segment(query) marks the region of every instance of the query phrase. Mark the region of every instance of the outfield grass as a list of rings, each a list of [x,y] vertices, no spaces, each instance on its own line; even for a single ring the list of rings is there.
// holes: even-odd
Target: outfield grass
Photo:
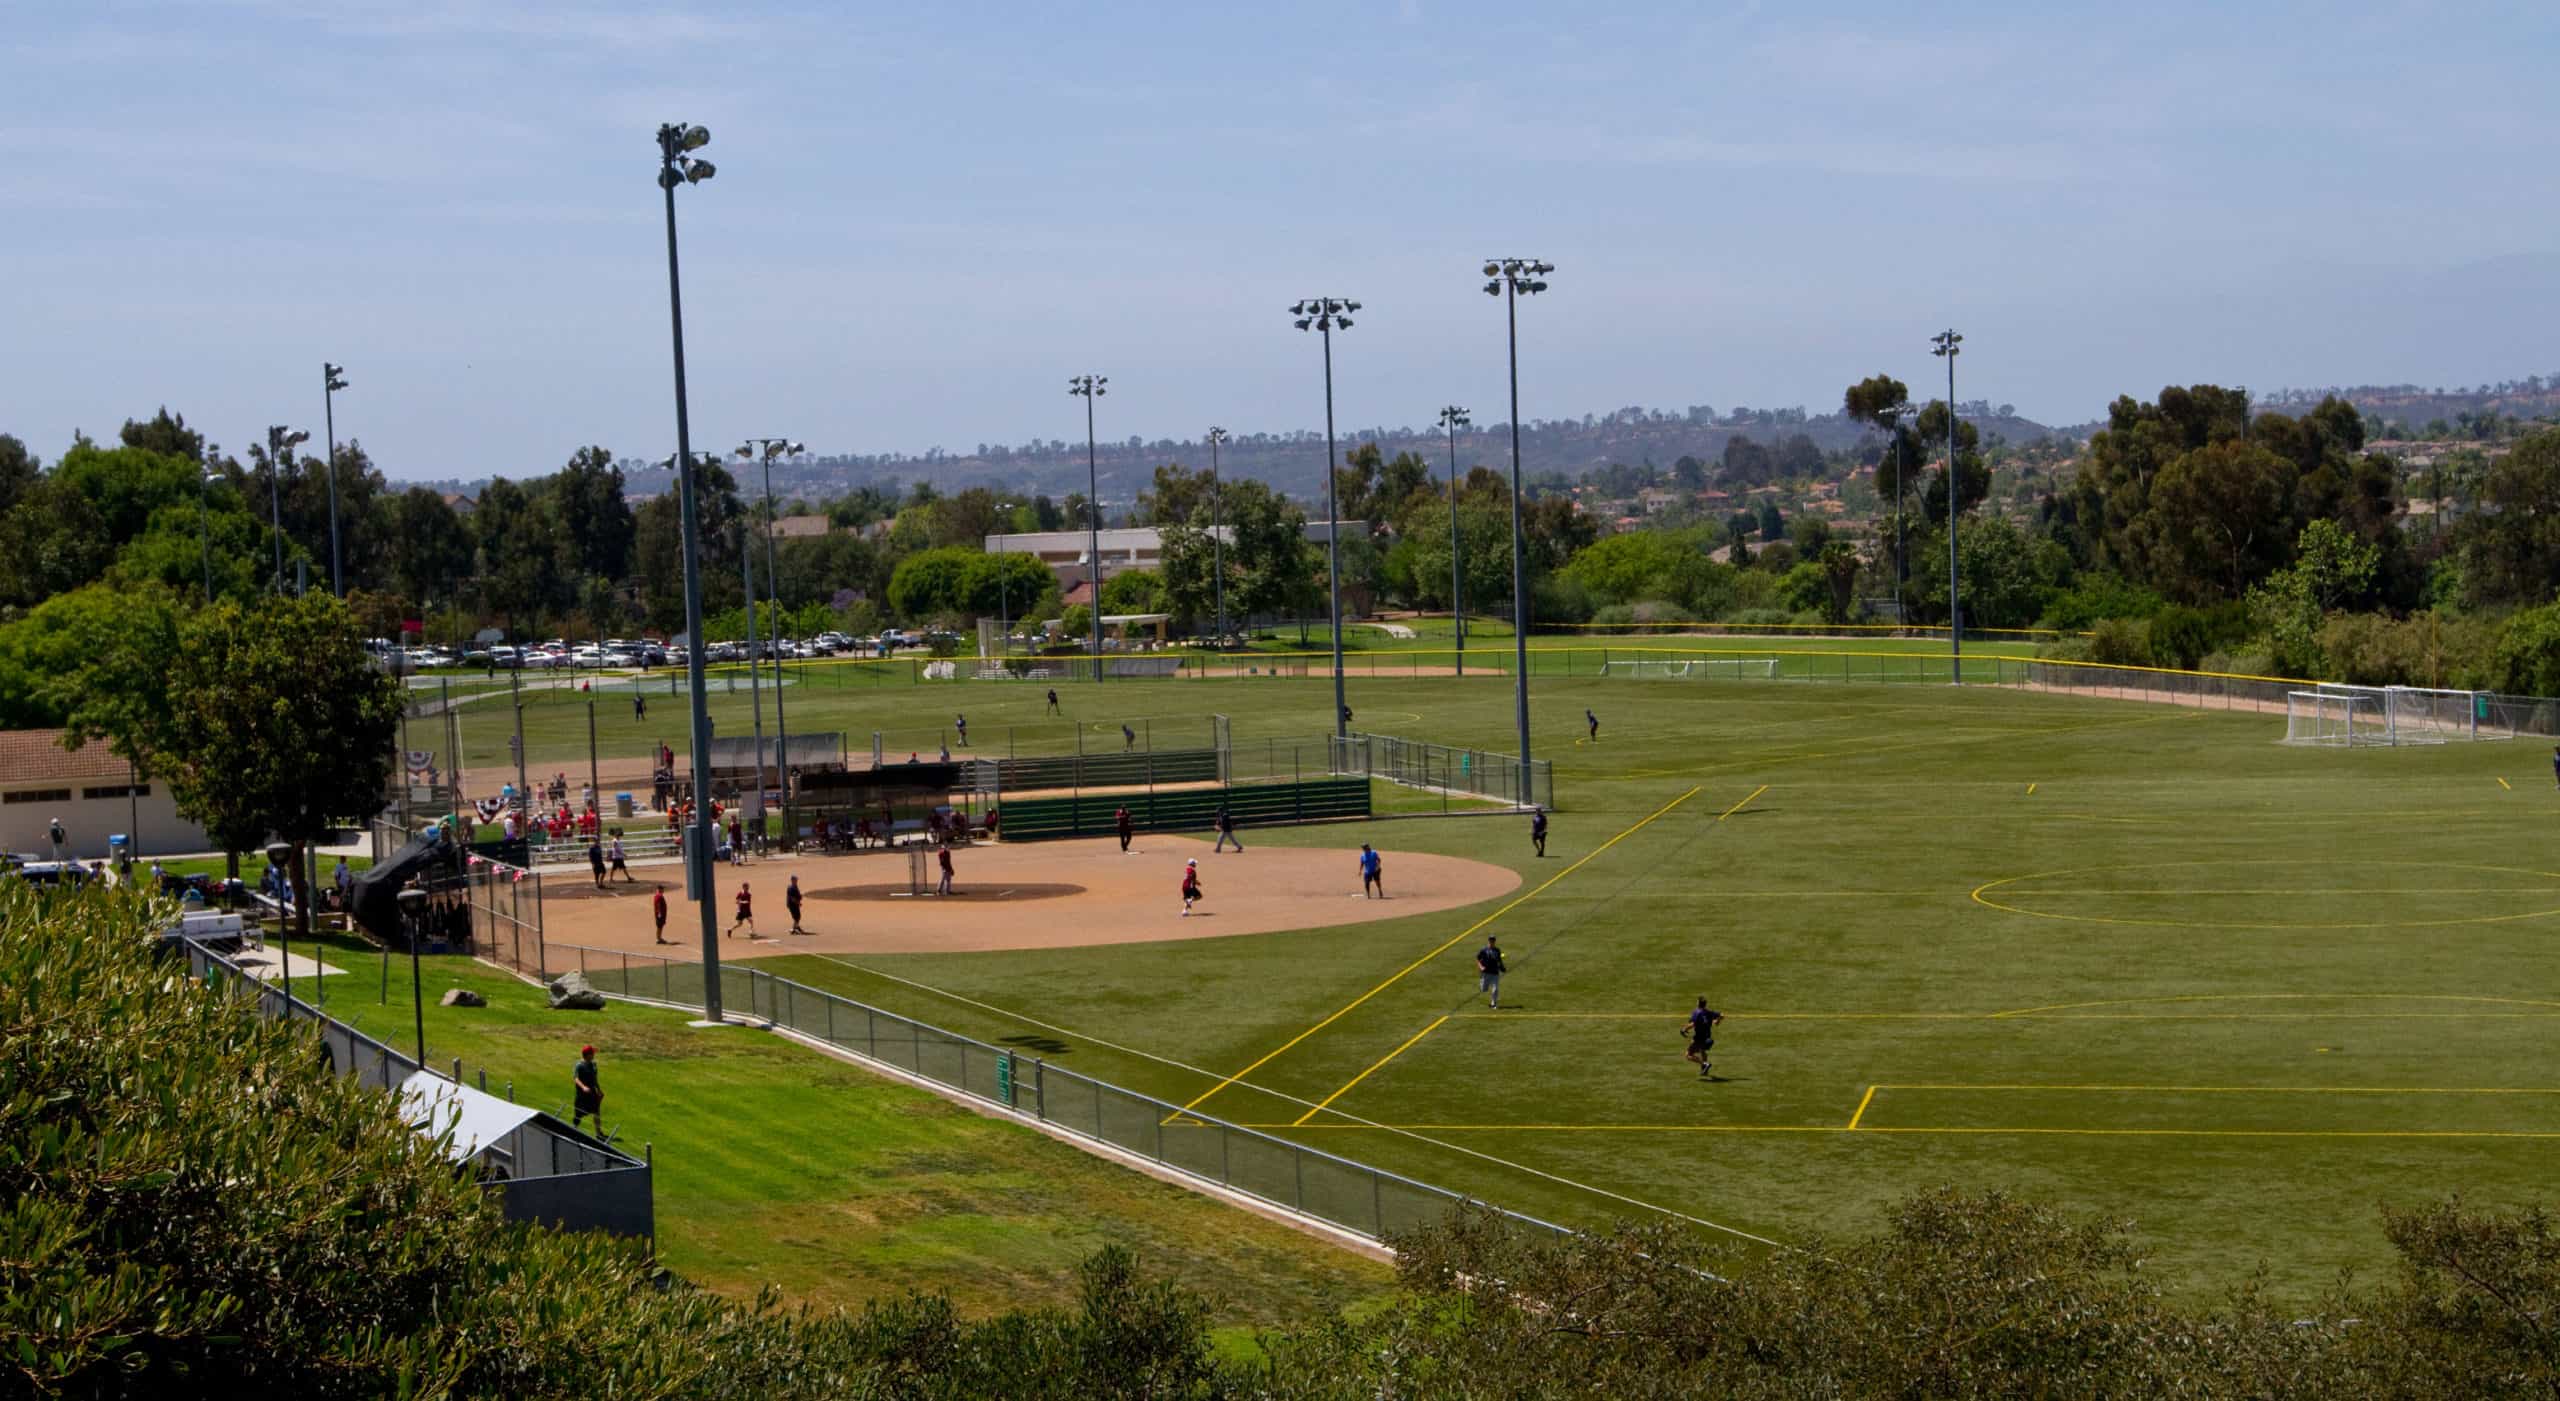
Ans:
[[[979,1116],[757,1030],[686,1028],[683,1014],[619,1003],[597,1013],[552,1013],[539,989],[462,957],[425,958],[427,1055],[441,1066],[461,1057],[471,1077],[486,1069],[494,1092],[511,1080],[517,1099],[567,1115],[569,1071],[582,1043],[598,1045],[613,1128],[629,1149],[652,1148],[660,1258],[685,1277],[742,1296],[770,1282],[798,1302],[854,1305],[914,1288],[946,1293],[970,1313],[1073,1304],[1077,1262],[1109,1242],[1131,1246],[1149,1265],[1208,1293],[1230,1338],[1382,1294],[1386,1267],[1314,1238],[1097,1159],[1029,1130]],[[385,1003],[376,954],[335,941],[329,955],[352,971],[330,981],[327,1011],[400,1048],[414,1045],[407,967],[395,957]],[[435,1001],[450,987],[472,988],[489,1000],[484,1009],[445,1008]]]
[[[2345,1268],[2385,1262],[2373,1204],[2463,1190],[2483,1206],[2512,1206],[2542,1189],[2560,1141],[2560,997],[2549,936],[2560,917],[2560,877],[2525,843],[2552,799],[2530,741],[2337,753],[2280,746],[2282,718],[1972,687],[1554,678],[1535,687],[1538,754],[1554,759],[1560,803],[1548,860],[1534,861],[1518,820],[1406,821],[1261,832],[1255,846],[1377,843],[1388,853],[1429,850],[1499,861],[1526,874],[1521,895],[1410,921],[1255,937],[1037,953],[770,960],[760,966],[985,1039],[1043,1036],[1069,1068],[1571,1224],[1658,1210],[1781,1243],[1870,1226],[1883,1202],[1929,1184],[1997,1186],[2139,1222],[2170,1278],[2197,1290],[2236,1283],[2264,1261],[2277,1288],[2307,1297]],[[1511,748],[1511,696],[1504,681],[1353,679],[1362,728],[1494,749]],[[1233,716],[1237,734],[1320,731],[1331,695],[1325,681],[1074,687],[1078,713],[1178,714],[1205,701]],[[1709,1085],[1681,1060],[1680,1019],[1699,993],[1728,1015]],[[1038,691],[987,686],[968,693],[973,730],[1036,718]],[[1499,1015],[1477,1001],[1470,957],[1486,931],[1499,935],[1513,969]],[[1585,706],[1602,718],[1601,743],[1581,744]]]

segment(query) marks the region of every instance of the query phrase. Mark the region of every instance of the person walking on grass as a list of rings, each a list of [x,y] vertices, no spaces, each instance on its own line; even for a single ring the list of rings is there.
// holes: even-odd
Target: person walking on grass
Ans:
[[[1196,859],[1187,860],[1181,886],[1183,904],[1181,915],[1188,918],[1192,913],[1194,904],[1202,897]]]
[[[1124,723],[1122,729],[1124,740],[1124,751],[1133,750],[1137,737],[1136,733],[1128,724]]]
[[[613,830],[611,843],[608,852],[608,873],[619,873],[626,883],[637,883],[627,865],[627,859],[620,829]]]
[[[968,724],[965,714],[955,714],[955,725],[959,745],[964,748],[968,746]]]
[[[1684,1059],[1698,1065],[1700,1079],[1712,1079],[1710,1055],[1714,1043],[1713,1032],[1715,1025],[1723,1019],[1722,1014],[1709,1008],[1705,996],[1699,996],[1695,1009],[1687,1017],[1685,1027],[1690,1042]]]
[[[668,907],[663,884],[655,888],[652,899],[654,926],[654,942],[661,945],[671,943],[663,936],[668,916]]]
[[[1475,961],[1479,976],[1479,990],[1486,995],[1489,1008],[1498,1010],[1500,981],[1507,968],[1494,936],[1488,935],[1485,945],[1476,952]]]
[[[607,871],[605,854],[599,841],[591,835],[587,851],[594,886],[599,889],[605,888]]]
[[[1241,853],[1245,849],[1235,832],[1235,823],[1231,812],[1222,804],[1215,819],[1215,829],[1219,835],[1213,854],[1224,851],[1229,842],[1233,842],[1235,850]]]
[[[939,881],[936,895],[943,896],[953,896],[954,865],[951,850],[948,846],[943,846],[938,853]]]
[[[1053,688],[1049,688],[1046,693],[1046,714],[1054,715],[1062,714],[1057,691]]]
[[[802,935],[807,932],[802,927],[803,896],[795,873],[788,880],[784,899],[791,924],[788,932],[793,935]]]
[[[1542,806],[1533,809],[1530,833],[1537,858],[1545,858],[1548,833],[1548,818]]]
[[[1384,899],[1381,855],[1369,844],[1363,843],[1359,860],[1363,899],[1371,898],[1371,890],[1375,890],[1375,898]]]
[[[1599,726],[1595,713],[1590,709],[1586,707],[1586,719],[1588,730],[1588,738],[1590,742],[1596,743]]]
[[[751,889],[747,883],[741,882],[735,898],[735,919],[723,937],[733,937],[740,927],[746,928],[751,941],[759,938],[753,923]]]
[[[603,1129],[601,1110],[604,1095],[600,1083],[600,1072],[596,1059],[596,1048],[590,1044],[582,1048],[579,1059],[573,1064],[572,1079],[573,1103],[573,1129],[578,1128],[587,1117],[594,1116],[596,1129],[600,1134]]]
[[[635,690],[633,697],[634,717],[635,722],[646,722],[646,706],[645,697]]]
[[[1130,849],[1133,833],[1133,821],[1126,807],[1122,806],[1116,812],[1114,822],[1121,852],[1126,855]]]

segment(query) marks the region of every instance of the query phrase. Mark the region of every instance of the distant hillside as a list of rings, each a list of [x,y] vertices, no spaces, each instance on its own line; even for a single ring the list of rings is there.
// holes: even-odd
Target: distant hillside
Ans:
[[[1802,409],[1668,412],[1629,407],[1604,416],[1530,423],[1521,433],[1524,474],[1578,477],[1611,464],[1668,466],[1684,455],[1714,463],[1737,436],[1767,445],[1800,433],[1825,452],[1846,449],[1877,435],[1838,415],[1808,416]],[[983,444],[972,454],[820,456],[774,467],[774,491],[811,500],[839,495],[865,484],[929,482],[946,491],[979,484],[1060,498],[1087,490],[1085,444],[1050,440],[1013,447]],[[1306,501],[1323,490],[1321,433],[1237,435],[1221,447],[1221,471],[1261,480]],[[1205,468],[1210,453],[1200,440],[1131,438],[1099,443],[1095,457],[1100,496],[1108,507],[1123,507],[1152,483],[1154,468],[1170,461]],[[1433,429],[1373,427],[1341,431],[1341,452],[1373,440],[1387,456],[1412,450],[1446,471],[1448,441]],[[1460,467],[1508,467],[1510,446],[1507,425],[1480,423],[1456,441]],[[1985,432],[2018,444],[2052,432],[1998,405],[1967,403],[1965,414]],[[673,472],[624,464],[631,496],[655,495],[671,487]]]

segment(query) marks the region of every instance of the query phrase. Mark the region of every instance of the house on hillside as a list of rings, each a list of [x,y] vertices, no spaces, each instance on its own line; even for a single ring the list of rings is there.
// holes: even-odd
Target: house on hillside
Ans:
[[[773,522],[772,533],[777,540],[823,537],[833,531],[829,517],[821,514],[800,514],[779,517]]]
[[[449,492],[442,495],[443,503],[458,515],[469,516],[476,509],[477,499],[465,493]]]
[[[151,781],[98,743],[65,751],[60,729],[0,731],[0,850],[51,859],[50,825],[58,819],[66,834],[65,856],[94,861],[108,856],[110,834],[128,834],[138,856],[207,851],[211,844],[200,826],[179,817],[165,785]]]
[[[1637,502],[1645,514],[1655,514],[1670,510],[1685,503],[1689,498],[1689,494],[1676,488],[1658,487],[1644,487],[1637,494]]]

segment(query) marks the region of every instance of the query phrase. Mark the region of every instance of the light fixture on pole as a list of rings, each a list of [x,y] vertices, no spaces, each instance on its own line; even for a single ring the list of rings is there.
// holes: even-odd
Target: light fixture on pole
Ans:
[[[348,387],[341,367],[324,361],[324,412],[328,459],[326,470],[330,518],[331,578],[333,595],[342,599],[345,595],[340,537],[339,510],[336,477],[334,425],[334,393]]]
[[[1213,572],[1216,620],[1214,647],[1223,650],[1227,645],[1227,628],[1223,600],[1223,584],[1222,491],[1219,464],[1220,447],[1230,436],[1223,427],[1212,426],[1206,433],[1206,441],[1211,453]]]
[[[695,458],[690,450],[674,192],[681,185],[698,184],[714,176],[714,166],[689,154],[707,145],[711,136],[703,126],[678,123],[662,125],[655,134],[662,162],[656,179],[663,193],[668,258],[677,440],[676,456],[684,582],[695,828],[685,862],[700,916],[705,1022],[722,1021],[718,936],[711,866],[714,841],[710,808],[710,727],[705,694]]]
[[[1098,474],[1094,422],[1094,401],[1106,393],[1107,377],[1088,374],[1070,377],[1070,394],[1086,399],[1088,421],[1088,451],[1089,579],[1092,596],[1089,611],[1091,622],[1090,642],[1096,682],[1102,680],[1105,669],[1102,653],[1100,624],[1102,579],[1099,541],[1100,507],[1098,496]]]
[[[1001,520],[1005,528],[996,535],[999,551],[1000,627],[998,668],[1004,672],[1010,653],[1009,568],[1009,539],[1014,522],[1013,513],[1021,503],[1010,501],[997,502],[997,509],[1003,513]]]
[[[1932,338],[1933,354],[1946,361],[1948,381],[1947,412],[1947,452],[1946,483],[1948,499],[1951,684],[1961,686],[1961,616],[1957,543],[1957,513],[1959,478],[1957,448],[1957,424],[1954,369],[1962,336],[1948,328]]]
[[[280,485],[285,463],[294,447],[309,440],[307,431],[290,429],[279,425],[268,428],[268,465],[271,489],[271,528],[273,532],[274,569],[271,585],[279,595],[284,592],[280,490]]]
[[[1322,339],[1326,412],[1326,489],[1329,604],[1334,695],[1333,734],[1347,735],[1347,704],[1343,658],[1339,541],[1340,520],[1336,499],[1337,471],[1330,340],[1333,329],[1350,329],[1353,323],[1348,314],[1362,309],[1358,301],[1326,297],[1301,300],[1290,308],[1297,330],[1316,330]]]
[[[738,450],[738,456],[760,460],[765,507],[765,538],[768,569],[768,595],[776,622],[770,630],[775,640],[774,677],[776,694],[777,772],[784,823],[783,848],[793,848],[797,829],[792,820],[791,778],[788,767],[788,738],[783,686],[776,530],[777,520],[771,481],[771,462],[778,456],[795,456],[807,451],[803,442],[776,437],[748,439]]]
[[[1521,516],[1522,478],[1516,307],[1519,296],[1539,294],[1547,289],[1546,275],[1554,270],[1553,265],[1531,258],[1486,259],[1481,268],[1486,281],[1482,290],[1505,301],[1508,327],[1510,410],[1515,657],[1515,706],[1521,769],[1516,800],[1523,805],[1533,804],[1527,676],[1526,639],[1530,625]]]
[[[1447,435],[1450,467],[1450,540],[1452,552],[1452,609],[1456,676],[1464,677],[1464,648],[1463,597],[1458,520],[1459,483],[1455,450],[1455,435],[1458,428],[1471,426],[1470,411],[1462,407],[1451,405],[1440,410],[1438,420]]]

